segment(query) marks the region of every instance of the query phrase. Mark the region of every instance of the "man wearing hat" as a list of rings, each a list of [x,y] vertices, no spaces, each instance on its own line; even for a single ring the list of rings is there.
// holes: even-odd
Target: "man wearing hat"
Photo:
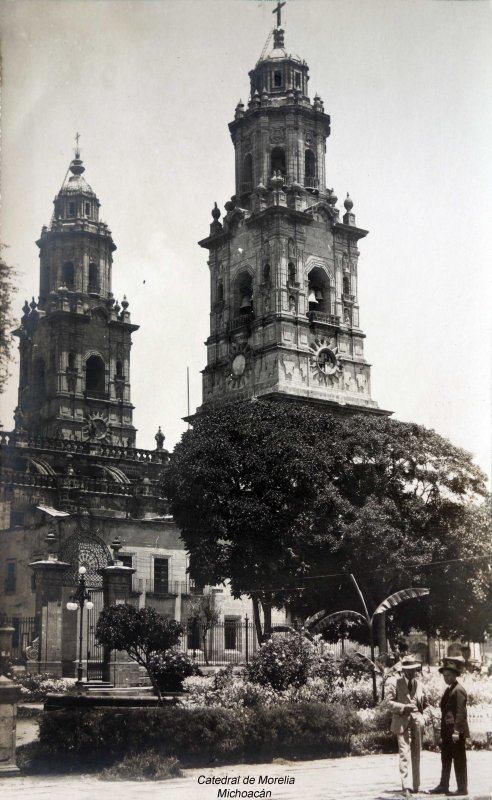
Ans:
[[[422,665],[420,661],[411,656],[407,656],[402,659],[400,666],[403,674],[395,682],[388,685],[387,694],[387,705],[393,713],[391,725],[391,731],[396,734],[398,742],[399,758],[399,766],[403,790],[405,797],[410,797],[411,792],[418,792],[420,781],[420,760],[422,737],[422,733],[425,723],[423,712],[427,705],[427,701],[420,682],[415,677]],[[409,770],[410,760],[412,767],[412,781],[410,781]]]
[[[431,794],[444,794],[467,795],[467,769],[465,744],[469,733],[467,718],[467,693],[461,684],[456,681],[461,674],[465,659],[448,657],[443,659],[444,663],[439,669],[447,686],[440,703],[441,711],[441,778],[438,786],[431,790]],[[449,785],[451,768],[453,761],[457,784],[457,792],[449,793]]]

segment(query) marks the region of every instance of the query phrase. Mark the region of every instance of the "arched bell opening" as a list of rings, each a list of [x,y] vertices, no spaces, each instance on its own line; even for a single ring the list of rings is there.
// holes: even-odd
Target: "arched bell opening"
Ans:
[[[69,289],[74,290],[74,265],[72,261],[64,262],[62,269],[62,279],[63,285]]]
[[[317,312],[325,314],[331,314],[331,308],[330,281],[324,270],[317,267],[308,272],[308,301],[309,311]]]
[[[253,290],[252,277],[249,272],[244,271],[239,274],[235,283],[235,305],[236,311],[235,316],[241,316],[248,317],[253,315]]]
[[[316,160],[315,155],[313,151],[308,148],[305,152],[305,186],[309,188],[317,188],[316,169]]]
[[[98,294],[100,293],[99,272],[99,268],[97,264],[92,261],[89,265],[89,284],[88,289],[89,293]]]
[[[343,294],[345,295],[349,295],[350,293],[350,279],[348,275],[344,275],[343,280]]]
[[[105,394],[105,365],[101,356],[97,355],[92,355],[87,359],[86,366],[86,392],[94,392],[98,394]]]
[[[271,174],[274,175],[278,172],[283,176],[287,175],[286,174],[286,157],[284,149],[280,147],[274,147],[271,152]]]

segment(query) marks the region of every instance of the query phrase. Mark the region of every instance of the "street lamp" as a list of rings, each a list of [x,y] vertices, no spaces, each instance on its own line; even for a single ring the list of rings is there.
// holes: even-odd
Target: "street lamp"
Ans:
[[[82,677],[83,673],[82,662],[83,621],[83,608],[89,610],[93,608],[93,604],[90,599],[91,595],[87,589],[85,579],[86,567],[80,566],[78,571],[79,575],[79,581],[76,592],[71,596],[70,601],[66,603],[66,608],[71,611],[76,611],[80,608],[79,637],[79,656],[77,676],[77,685],[82,684]]]

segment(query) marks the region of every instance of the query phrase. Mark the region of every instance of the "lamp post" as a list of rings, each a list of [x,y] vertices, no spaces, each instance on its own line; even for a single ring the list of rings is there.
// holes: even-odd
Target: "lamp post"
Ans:
[[[80,608],[79,635],[79,657],[77,675],[77,685],[82,684],[82,677],[83,673],[82,660],[83,624],[83,611],[85,607],[88,611],[93,608],[93,604],[90,599],[91,595],[87,589],[85,579],[86,567],[80,566],[78,571],[79,573],[79,581],[76,592],[71,597],[70,601],[66,605],[67,609],[71,611],[76,611]]]

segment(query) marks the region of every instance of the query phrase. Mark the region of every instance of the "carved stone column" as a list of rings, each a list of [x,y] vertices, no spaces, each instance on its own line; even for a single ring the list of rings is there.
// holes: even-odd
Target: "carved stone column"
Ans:
[[[103,588],[104,608],[114,605],[125,604],[129,602],[131,587],[131,578],[136,569],[125,567],[120,564],[115,564],[99,569],[103,579]],[[140,674],[138,665],[130,659],[125,651],[105,652],[103,677],[105,681],[110,682],[117,686],[134,686],[138,684]]]
[[[63,599],[62,595],[64,572],[70,567],[70,563],[58,561],[55,557],[33,562],[29,566],[35,572],[36,586],[36,614],[39,620],[39,653],[37,671],[62,675],[62,633]]]

